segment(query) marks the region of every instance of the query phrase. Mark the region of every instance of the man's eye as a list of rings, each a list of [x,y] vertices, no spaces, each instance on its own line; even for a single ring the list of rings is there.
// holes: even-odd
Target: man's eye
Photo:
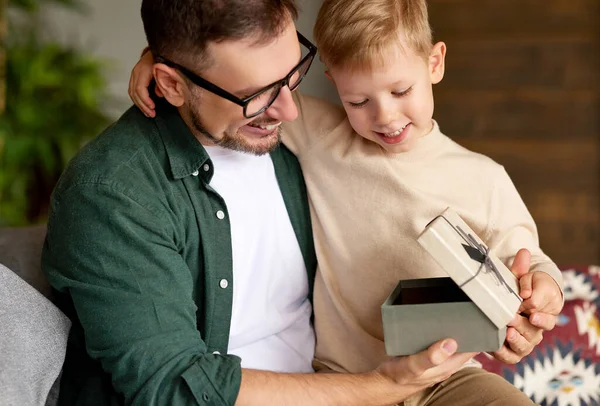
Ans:
[[[349,105],[353,107],[358,108],[364,106],[368,101],[368,99],[365,100],[357,103],[353,102],[348,102]]]

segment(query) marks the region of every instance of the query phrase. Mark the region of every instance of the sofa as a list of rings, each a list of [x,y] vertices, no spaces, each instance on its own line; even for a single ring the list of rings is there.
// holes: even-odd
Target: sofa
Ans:
[[[44,225],[26,228],[0,228],[0,400],[0,405],[7,406],[39,405],[54,406],[58,398],[60,374],[64,360],[70,322],[52,302],[51,289],[40,269],[40,256],[46,230]]]

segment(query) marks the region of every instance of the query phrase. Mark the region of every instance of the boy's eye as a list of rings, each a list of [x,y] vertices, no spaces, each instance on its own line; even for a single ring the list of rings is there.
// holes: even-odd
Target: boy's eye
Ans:
[[[349,105],[353,107],[361,107],[365,105],[368,101],[368,99],[365,100],[361,102],[348,102]]]
[[[403,91],[399,92],[393,92],[391,93],[395,96],[402,97],[407,95],[412,91],[413,87],[412,86],[407,89]]]

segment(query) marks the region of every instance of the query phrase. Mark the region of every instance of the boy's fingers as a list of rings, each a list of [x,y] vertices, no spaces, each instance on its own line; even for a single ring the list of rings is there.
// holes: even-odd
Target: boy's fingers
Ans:
[[[531,353],[534,347],[540,342],[542,337],[540,332],[536,337],[530,339],[520,334],[516,330],[508,331],[507,338],[507,343],[509,347],[517,356],[519,360]]]
[[[519,356],[506,346],[508,344],[504,344],[499,350],[494,352],[492,355],[499,361],[506,364],[517,364],[520,360]]]
[[[526,249],[520,249],[517,253],[514,259],[513,263],[511,267],[511,272],[516,276],[514,277],[520,278],[529,272],[531,257],[530,252]]]
[[[540,328],[532,324],[529,319],[520,315],[516,315],[515,318],[508,323],[507,338],[508,341],[511,342],[511,336],[513,339],[515,334],[524,337],[528,341],[534,343],[534,345],[537,345],[541,339],[541,334],[542,332]]]
[[[546,313],[539,312],[531,315],[530,318],[530,323],[534,326],[542,329],[546,331],[550,331],[555,327],[557,319],[554,315]]]
[[[154,104],[149,94],[147,87],[138,84],[137,88],[135,89],[134,94],[133,100],[136,105],[141,109],[146,116],[150,117],[154,117]]]
[[[533,273],[527,273],[519,279],[520,291],[520,296],[524,299],[528,299],[532,296],[533,290]]]

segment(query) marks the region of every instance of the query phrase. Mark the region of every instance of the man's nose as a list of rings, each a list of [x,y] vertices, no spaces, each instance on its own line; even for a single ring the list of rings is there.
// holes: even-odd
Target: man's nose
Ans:
[[[281,88],[280,92],[275,100],[271,106],[267,109],[265,113],[270,117],[278,120],[285,121],[292,121],[296,119],[298,115],[297,107],[292,97],[292,93],[289,88],[289,87],[285,86]]]

